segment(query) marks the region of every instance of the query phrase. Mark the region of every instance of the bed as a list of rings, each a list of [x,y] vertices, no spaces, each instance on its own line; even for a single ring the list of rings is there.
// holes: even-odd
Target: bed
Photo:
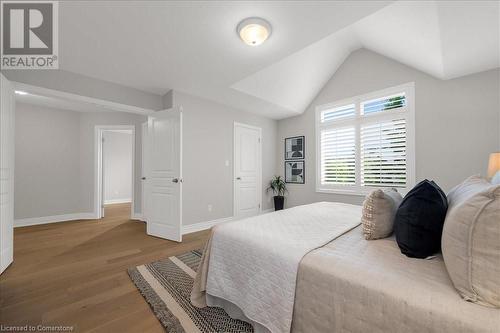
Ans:
[[[219,225],[213,229],[196,277],[191,299],[193,304],[200,307],[208,305],[222,307],[232,316],[252,323],[256,332],[469,332],[497,332],[500,325],[500,310],[464,302],[455,290],[449,278],[441,256],[437,256],[429,260],[413,259],[403,256],[393,238],[371,241],[364,240],[360,225],[361,206],[333,203],[315,203],[240,221]]]

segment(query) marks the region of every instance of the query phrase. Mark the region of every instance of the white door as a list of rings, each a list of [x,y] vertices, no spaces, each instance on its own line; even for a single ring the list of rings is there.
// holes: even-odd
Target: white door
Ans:
[[[148,136],[149,142],[147,156],[146,194],[147,232],[150,235],[181,242],[182,238],[182,134],[182,113],[179,107],[167,110],[159,111],[148,117]]]
[[[261,166],[261,129],[256,127],[238,123],[234,123],[234,128],[234,216],[239,218],[256,215],[260,213],[261,209],[262,185]]]
[[[100,157],[101,165],[100,169],[101,173],[100,185],[101,183],[100,194],[100,218],[104,218],[105,216],[105,189],[106,191],[105,184],[105,151],[106,147],[105,142],[105,138],[104,131],[100,131],[100,138],[101,142]]]
[[[147,164],[148,142],[148,122],[142,123],[142,151],[141,170],[142,174],[141,175],[141,208],[142,220],[145,221],[147,220],[146,203],[146,182]]]
[[[14,187],[14,100],[14,93],[11,83],[0,73],[0,98],[1,102],[0,111],[0,274],[13,262],[13,223],[14,199],[13,195]]]

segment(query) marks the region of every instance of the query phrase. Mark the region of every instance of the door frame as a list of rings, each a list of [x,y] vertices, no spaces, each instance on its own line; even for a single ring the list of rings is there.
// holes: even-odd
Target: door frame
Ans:
[[[95,131],[94,168],[94,175],[95,179],[94,186],[94,219],[101,219],[103,216],[104,195],[103,191],[104,189],[103,178],[103,162],[102,158],[103,148],[103,135],[105,131],[122,130],[131,130],[132,134],[132,158],[131,162],[132,166],[131,185],[131,205],[130,218],[132,219],[134,214],[135,192],[135,162],[136,158],[135,153],[136,152],[135,145],[135,125],[95,125]]]
[[[259,132],[260,141],[258,147],[259,162],[258,181],[258,187],[261,189],[258,191],[259,209],[259,214],[262,213],[263,205],[263,198],[262,191],[263,193],[262,174],[262,128],[255,126],[242,123],[238,122],[234,122],[233,127],[233,171],[232,175],[233,185],[233,216],[237,218],[236,203],[236,169],[235,157],[236,145],[236,128],[241,127],[256,130]]]

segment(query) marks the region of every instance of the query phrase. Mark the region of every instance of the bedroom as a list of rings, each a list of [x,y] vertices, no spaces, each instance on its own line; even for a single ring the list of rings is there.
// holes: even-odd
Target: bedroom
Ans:
[[[27,325],[39,330],[56,327],[53,331],[228,331],[220,325],[236,325],[233,331],[258,331],[331,332],[376,330],[383,331],[494,331],[500,321],[498,282],[500,265],[498,191],[500,136],[499,2],[495,1],[368,1],[220,2],[52,1],[52,54],[57,56],[56,68],[8,69],[2,59],[2,166],[0,322],[6,332]],[[36,99],[62,100],[52,111],[105,109],[107,116],[87,125],[122,125],[120,114],[136,119],[136,134],[134,166],[135,205],[131,213],[116,208],[98,220],[98,151],[93,130],[86,133],[87,154],[75,164],[86,173],[75,186],[77,208],[60,211],[52,209],[62,201],[49,202],[56,187],[33,188],[31,201],[16,200],[17,196],[20,170],[33,170],[34,176],[58,183],[57,173],[46,174],[32,167],[42,163],[34,158],[26,166],[17,165],[19,134],[11,130],[24,123],[12,124],[25,107],[42,112],[42,103],[22,101],[24,92]],[[391,220],[381,239],[365,240],[362,230],[369,225],[362,210],[366,199],[373,191],[395,187],[402,198],[424,179],[433,180],[418,187],[435,206],[416,205],[426,211],[441,211],[431,216],[436,231],[418,245],[432,246],[427,260],[411,258],[400,230],[392,231],[402,218],[393,202],[390,217],[371,214],[369,219]],[[447,221],[456,216],[451,189],[460,184],[458,202],[485,188],[495,199],[480,219],[489,228],[478,251],[492,256],[479,258],[481,275],[473,296],[464,284],[463,265],[446,263]],[[186,283],[209,291],[193,301],[211,301],[215,306],[198,308],[189,302],[191,291],[168,285],[154,291],[155,280],[172,270],[179,270]],[[274,176],[282,176],[275,186],[286,186],[283,211],[275,211],[274,193],[267,189]],[[22,216],[13,212],[44,203],[43,212]],[[37,132],[50,134],[49,121],[38,121]],[[339,211],[348,216],[335,224],[318,222],[338,217]],[[186,308],[172,298],[177,291],[190,305]],[[442,194],[448,195],[445,212],[428,192],[444,203]],[[465,224],[475,221],[468,212],[460,212]],[[209,238],[212,245],[202,261],[201,252]],[[260,265],[233,269],[247,260]],[[43,224],[21,227],[20,219]],[[22,52],[6,54],[4,46],[2,57],[22,57]],[[60,161],[42,161],[57,170]],[[16,1],[1,3],[4,14],[8,4],[20,6]],[[30,32],[46,43],[47,34]],[[455,250],[466,244],[463,232]],[[281,249],[296,241],[295,251]],[[26,9],[12,7],[14,14]],[[468,178],[479,173],[485,178]]]

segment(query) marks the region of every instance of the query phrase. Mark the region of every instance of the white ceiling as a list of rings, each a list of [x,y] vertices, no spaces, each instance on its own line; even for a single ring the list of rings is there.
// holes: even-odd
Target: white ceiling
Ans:
[[[403,2],[397,2],[355,24],[353,28],[363,47],[382,54],[409,65],[441,79],[448,79],[499,67],[500,37],[500,14],[498,1],[423,1],[410,4]]]
[[[60,3],[60,68],[66,70],[160,94],[174,89],[209,99],[241,109],[279,119],[301,113],[351,52],[362,47],[375,51],[440,78],[445,79],[499,67],[499,15],[498,2],[430,1],[421,2],[363,1],[261,1],[257,2],[237,1],[227,2],[173,1],[169,2],[149,1],[112,1],[108,2],[73,1]],[[239,21],[249,16],[260,16],[269,21],[273,27],[272,37],[259,47],[248,47],[237,38],[236,27]]]

